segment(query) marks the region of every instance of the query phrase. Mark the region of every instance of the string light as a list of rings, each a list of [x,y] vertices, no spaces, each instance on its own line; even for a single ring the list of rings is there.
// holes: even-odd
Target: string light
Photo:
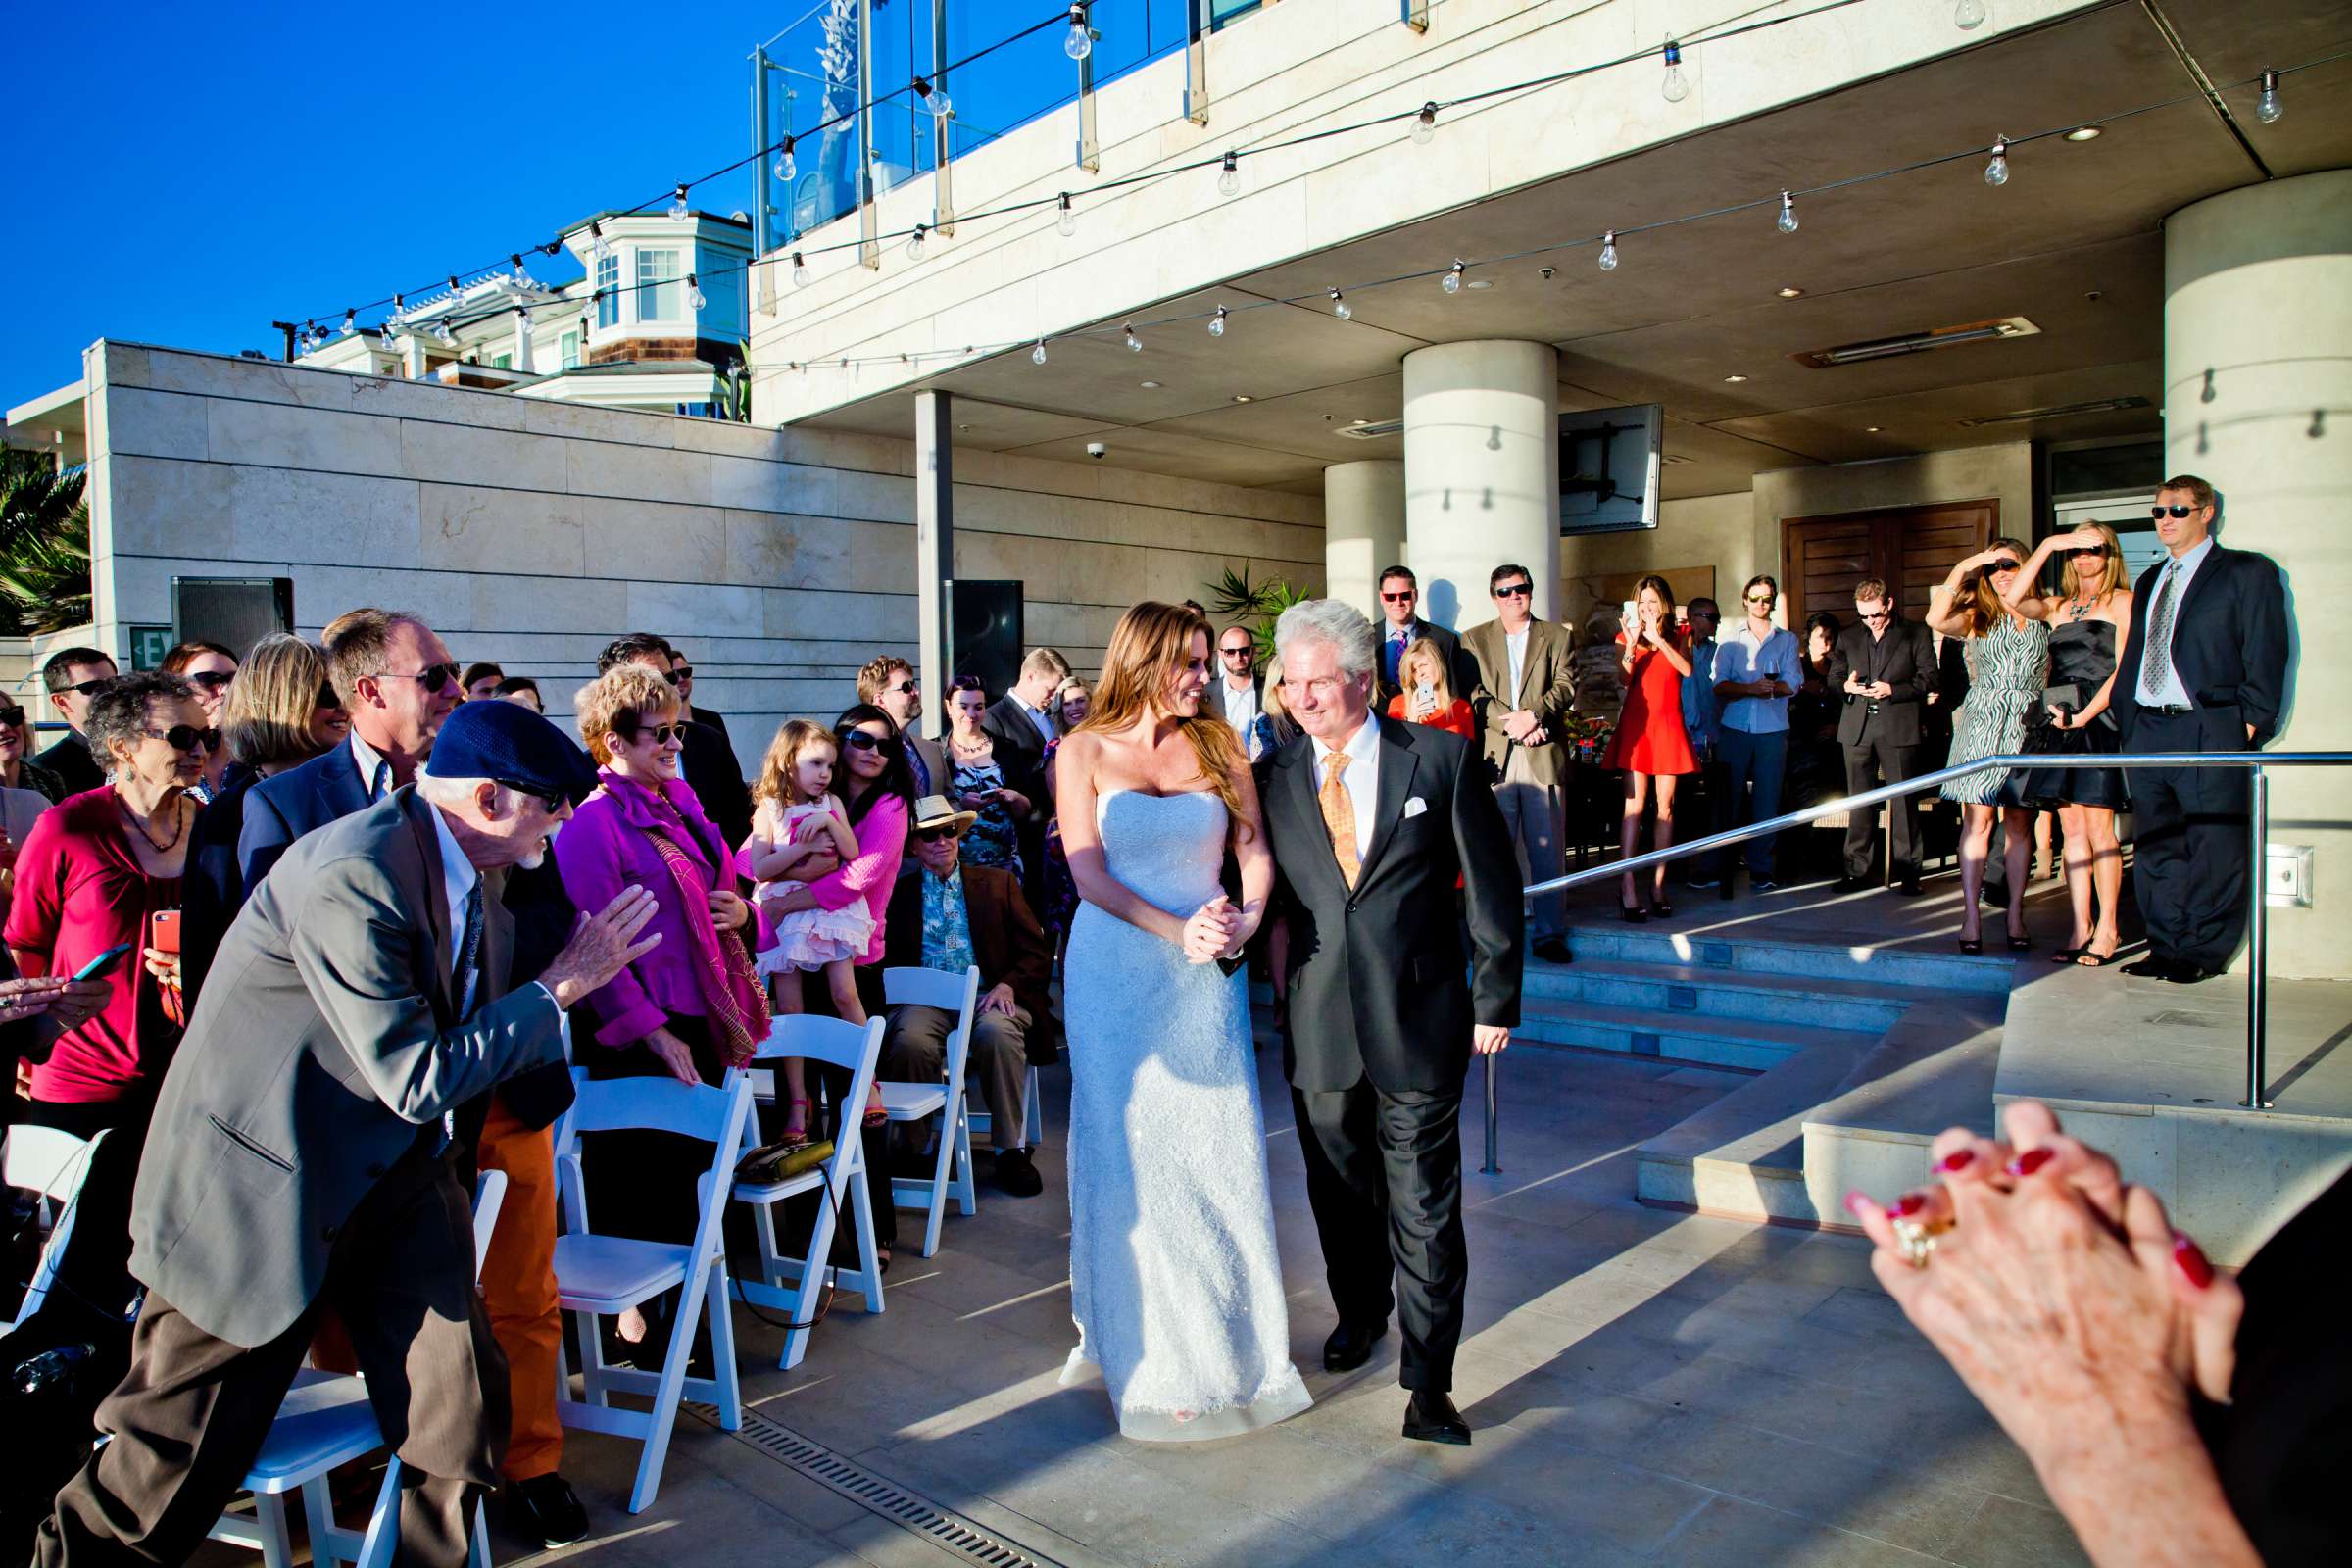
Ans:
[[[1619,264],[1614,229],[1605,232],[1602,246],[1598,256],[1598,266],[1601,270],[1607,271],[1616,270]]]
[[[687,301],[690,309],[698,313],[705,309],[708,303],[707,297],[699,285],[699,278],[697,273],[690,271],[687,275],[688,292]]]
[[[1063,42],[1064,53],[1073,61],[1084,61],[1091,55],[1094,45],[1084,3],[1073,3],[1069,9],[1068,26]]]
[[[912,79],[912,89],[926,110],[935,117],[944,119],[950,115],[953,107],[950,97],[944,88],[935,88],[927,78],[917,75]]]
[[[2261,89],[2256,108],[2257,119],[2264,124],[2276,123],[2282,116],[2283,110],[2278,88],[2278,74],[2276,70],[2266,69],[2261,73],[2260,83]]]
[[[1336,285],[1329,289],[1329,297],[1332,303],[1333,315],[1342,321],[1351,319],[1353,313],[1351,307],[1348,305],[1341,291]]]
[[[1070,194],[1067,191],[1060,193],[1058,217],[1056,225],[1059,233],[1065,238],[1076,234],[1077,220]]]
[[[1424,104],[1416,115],[1410,133],[1411,140],[1417,145],[1429,145],[1434,138],[1439,107],[1433,100]]]
[[[599,268],[610,256],[610,247],[598,220],[592,220],[589,226],[592,239],[592,260]]]
[[[1462,287],[1466,265],[1463,261],[1456,259],[1442,279],[1441,286],[1445,292],[1450,295],[1458,294]]]
[[[692,211],[688,201],[688,185],[682,182],[675,186],[672,201],[666,213],[672,221],[687,222],[692,217]]]
[[[795,155],[796,138],[789,134],[784,137],[781,149],[774,166],[775,177],[788,185],[797,175],[797,161]]]
[[[1238,154],[1230,150],[1223,155],[1221,170],[1216,182],[1219,194],[1230,197],[1238,194],[1241,188],[1241,180],[1238,170]]]
[[[792,280],[796,287],[806,288],[812,280],[812,275],[801,253],[797,251],[792,254]]]
[[[1983,24],[1987,19],[1987,10],[1984,0],[1958,0],[1954,14],[1954,24],[1961,31],[1973,30]]]
[[[1661,87],[1663,99],[1670,103],[1682,103],[1689,95],[1689,83],[1681,68],[1682,54],[1678,42],[1670,37],[1663,47],[1663,57],[1666,70]]]
[[[1211,336],[1221,337],[1226,334],[1229,310],[1221,304],[1216,307],[1213,316],[1208,324],[1207,329]]]
[[[514,280],[518,283],[525,283],[529,281],[520,254],[515,252],[510,258],[512,266]]]
[[[1984,183],[1996,187],[2006,184],[2010,175],[2007,154],[2008,145],[2004,136],[1997,135],[1991,149],[1990,158],[1984,173]]]
[[[1031,358],[1033,364],[1041,367],[1047,364],[1048,356],[1045,341],[1041,336],[1036,342]]]
[[[1144,346],[1131,323],[1123,328],[1125,346],[1130,352],[1141,353]]]
[[[356,310],[347,309],[346,315],[341,330],[342,335],[347,337],[355,334],[357,330]]]
[[[1794,212],[1791,192],[1785,189],[1781,192],[1780,210],[1776,225],[1782,233],[1793,233],[1799,228],[1799,221]]]
[[[928,230],[924,223],[917,222],[905,248],[906,253],[909,260],[919,262],[924,258],[926,237]]]
[[[452,322],[447,317],[435,322],[434,335],[439,342],[445,345],[455,344],[456,338]]]

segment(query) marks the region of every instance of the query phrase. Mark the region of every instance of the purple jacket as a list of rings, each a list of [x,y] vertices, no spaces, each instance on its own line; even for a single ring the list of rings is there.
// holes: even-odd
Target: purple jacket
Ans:
[[[639,1042],[673,1016],[703,1016],[705,1010],[687,919],[709,920],[707,906],[682,907],[674,879],[644,830],[659,832],[680,844],[704,870],[707,889],[715,867],[727,867],[726,889],[742,891],[732,873],[732,857],[683,779],[664,780],[661,793],[691,832],[682,838],[669,814],[657,808],[652,788],[601,768],[601,785],[555,837],[556,859],[566,894],[583,913],[599,911],[630,885],[644,886],[656,893],[658,907],[646,930],[660,933],[663,940],[588,999],[600,1044],[616,1048]],[[772,947],[775,939],[766,917],[756,912],[755,952]]]
[[[906,801],[893,793],[876,800],[855,829],[859,855],[838,870],[808,884],[810,897],[819,906],[832,911],[862,900],[874,916],[873,936],[867,953],[856,961],[862,966],[877,963],[884,956],[886,913],[906,843],[909,811]]]

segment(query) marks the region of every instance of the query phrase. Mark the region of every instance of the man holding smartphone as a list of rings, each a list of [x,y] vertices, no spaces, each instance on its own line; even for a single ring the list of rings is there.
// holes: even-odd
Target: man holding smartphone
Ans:
[[[1938,674],[1932,635],[1925,623],[1901,618],[1886,582],[1872,577],[1856,584],[1855,595],[1858,623],[1841,632],[1832,656],[1829,682],[1844,703],[1837,734],[1844,751],[1848,795],[1859,794],[1883,781],[1892,784],[1914,776],[1923,734],[1922,700],[1936,689]],[[1919,896],[1921,852],[1916,795],[1904,795],[1891,803],[1889,836],[1895,890],[1905,896]],[[1834,891],[1856,892],[1882,885],[1876,871],[1877,811],[1872,808],[1850,811],[1844,858],[1845,873]]]

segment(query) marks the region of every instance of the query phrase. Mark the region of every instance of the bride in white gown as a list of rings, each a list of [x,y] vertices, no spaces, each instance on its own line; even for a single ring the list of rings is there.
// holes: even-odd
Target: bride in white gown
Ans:
[[[1276,1249],[1245,974],[1224,969],[1260,921],[1274,876],[1250,770],[1233,731],[1201,700],[1209,681],[1207,622],[1185,608],[1146,602],[1128,611],[1114,632],[1088,722],[1057,749],[1056,804],[1072,876],[1084,901],[1069,936],[1063,996],[1073,1091],[1068,1144],[1073,1313],[1081,1336],[1062,1377],[1066,1384],[1099,1364],[1124,1436],[1159,1442],[1222,1438],[1271,1424],[1306,1408],[1311,1400],[1290,1357],[1287,1308]],[[1232,905],[1219,885],[1229,837],[1242,871],[1242,903]]]

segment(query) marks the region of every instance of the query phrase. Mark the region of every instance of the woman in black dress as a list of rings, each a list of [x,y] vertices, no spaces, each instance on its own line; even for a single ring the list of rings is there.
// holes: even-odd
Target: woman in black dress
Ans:
[[[2044,728],[2028,742],[2031,748],[2062,755],[2113,755],[2120,750],[2120,734],[2108,706],[2121,645],[2129,634],[2133,598],[2117,535],[2102,523],[2044,538],[2016,579],[2010,606],[2019,614],[2051,626]],[[2115,814],[2127,805],[2124,773],[2111,767],[2050,767],[2019,770],[2014,786],[2027,805],[2057,811],[2065,843],[2065,866],[2074,917],[2070,939],[2052,960],[2100,967],[2114,960],[2120,939],[2117,924],[2123,867]],[[2054,555],[2065,561],[2056,596],[2036,594],[2042,566]]]

